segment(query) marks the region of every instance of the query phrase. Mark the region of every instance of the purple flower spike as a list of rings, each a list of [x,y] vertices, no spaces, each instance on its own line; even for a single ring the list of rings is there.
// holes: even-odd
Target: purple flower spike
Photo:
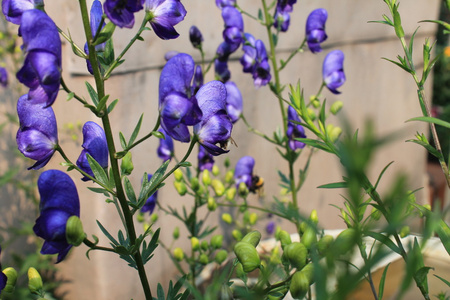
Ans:
[[[23,67],[18,71],[17,76],[18,80],[30,88],[29,95],[30,100],[37,102],[44,103],[48,106],[52,105],[55,100],[59,90],[61,74],[61,43],[56,25],[44,12],[36,9],[28,10],[23,13],[23,19],[19,30],[23,38],[23,50],[27,55]]]
[[[344,55],[342,51],[338,50],[335,50],[329,53],[328,53],[324,60],[323,65],[323,79],[327,87],[332,93],[337,94],[341,93],[336,89],[343,85],[346,79],[345,74],[343,68]]]
[[[228,6],[235,6],[236,2],[236,0],[216,0],[216,5],[220,8],[222,8]]]
[[[2,11],[7,21],[8,21],[17,25],[20,25],[23,12],[27,10],[35,9],[43,9],[44,5],[43,0],[2,0]]]
[[[208,153],[202,145],[199,145],[198,162],[198,166],[200,170],[201,171],[202,171],[206,169],[210,171],[212,171],[212,169],[214,165],[214,157],[209,153]]]
[[[203,38],[202,34],[199,29],[196,26],[192,25],[189,31],[189,38],[191,43],[194,48],[201,49]]]
[[[79,199],[76,187],[71,178],[64,172],[57,170],[49,170],[42,173],[38,180],[38,187],[41,200],[40,205],[40,214],[33,228],[35,234],[45,240],[41,250],[41,254],[58,254],[57,263],[62,261],[72,247],[66,240],[66,223],[70,216],[80,216],[80,206]]]
[[[83,143],[82,145],[83,149],[76,163],[78,167],[93,177],[95,176],[92,171],[87,158],[88,153],[93,159],[99,163],[102,168],[108,168],[108,147],[104,129],[94,122],[89,121],[84,124],[82,132],[83,132]],[[85,181],[91,180],[86,176],[81,179]]]
[[[174,26],[182,21],[185,17],[187,12],[180,0],[145,0],[145,5],[147,13],[151,14],[150,24],[158,37],[165,40],[170,39],[176,39],[179,35],[175,29]]]
[[[196,95],[198,102],[198,104],[203,114],[201,122],[194,126],[194,132],[197,136],[201,145],[211,154],[215,156],[229,152],[226,148],[231,137],[232,123],[226,111],[226,99],[227,93],[224,84],[219,81],[212,81],[202,86]]]
[[[135,13],[143,9],[142,0],[106,0],[103,5],[104,11],[107,16],[112,23],[121,28],[125,27],[126,28],[132,28],[135,22],[134,13]]]
[[[244,26],[243,19],[241,14],[235,7],[231,6],[225,6],[222,11],[222,16],[225,24],[225,28],[223,32],[223,37],[226,42],[233,45],[238,45],[237,48],[241,44],[242,40]]]
[[[160,143],[157,152],[158,157],[164,161],[169,160],[173,157],[174,149],[174,144],[172,139],[162,128],[158,130],[165,135],[165,139],[160,139]]]
[[[7,87],[8,83],[8,74],[6,69],[2,67],[0,67],[0,85],[4,87]]]
[[[157,196],[158,192],[156,190],[146,201],[146,202],[142,208],[141,207],[141,212],[143,213],[147,212],[150,214],[152,214],[156,206],[157,200]],[[148,180],[150,181],[151,177],[152,179],[152,174],[148,174]]]
[[[5,288],[7,283],[7,279],[8,279],[6,275],[2,272],[1,271],[2,269],[1,264],[0,262],[0,294],[1,292],[4,288]],[[1,246],[0,248],[0,255],[1,253]]]
[[[255,161],[253,157],[249,156],[245,156],[240,159],[239,160],[236,164],[234,175],[234,177],[237,187],[242,182],[244,182],[248,188],[251,188],[252,184],[253,173],[253,169],[255,164]]]
[[[227,112],[233,124],[239,120],[243,107],[243,102],[242,95],[239,89],[234,82],[229,81],[225,83],[225,85],[227,92],[227,96],[226,103],[227,101],[226,109],[227,107]]]
[[[299,141],[293,140],[296,138],[306,138],[305,132],[303,127],[299,124],[293,122],[297,122],[300,123],[301,121],[297,113],[293,107],[289,106],[288,111],[287,138],[288,136],[289,143],[289,147],[293,150],[300,149],[305,147],[305,144]]]
[[[192,91],[191,83],[194,73],[194,62],[191,56],[187,54],[181,53],[171,58],[164,67],[161,73],[159,85],[159,107],[161,118],[161,125],[168,135],[177,140],[183,142],[190,142],[190,134],[187,125],[194,125],[201,121],[202,113],[197,103],[197,100]]]
[[[17,109],[20,125],[19,129],[16,136],[16,140],[19,150],[24,156],[38,161],[28,169],[39,169],[46,165],[54,153],[58,143],[57,127],[55,115],[51,107],[44,107],[44,104],[40,103],[35,103],[29,100],[28,95],[24,95],[19,98],[17,105]]]
[[[328,15],[327,11],[322,8],[315,10],[311,12],[307,19],[306,24],[306,37],[307,43],[309,48],[312,53],[321,52],[322,50],[320,44],[327,39],[327,35],[325,31],[325,25]]]

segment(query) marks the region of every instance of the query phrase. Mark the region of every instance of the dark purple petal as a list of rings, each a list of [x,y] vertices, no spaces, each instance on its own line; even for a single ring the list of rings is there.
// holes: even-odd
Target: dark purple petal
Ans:
[[[199,145],[198,162],[198,167],[200,171],[202,171],[206,169],[210,171],[212,171],[212,169],[214,165],[214,157],[209,153],[208,153],[202,145]]]
[[[283,10],[276,8],[274,19],[274,27],[278,30],[282,32],[286,32],[288,30],[290,23],[290,15],[288,11]]]
[[[241,31],[244,29],[244,25],[242,16],[241,14],[235,7],[231,6],[227,6],[223,8],[222,12],[222,16],[226,28],[231,27],[235,27]]]
[[[141,0],[106,0],[103,5],[104,11],[107,16],[111,22],[120,27],[132,28],[135,22],[134,13],[140,11],[143,7]]]
[[[142,208],[141,207],[141,211],[142,213],[149,212],[149,214],[152,214],[156,206],[157,200],[157,196],[158,192],[156,190],[146,201],[146,202]],[[152,179],[152,174],[148,174],[148,180],[150,181],[151,177]]]
[[[323,69],[322,73],[323,75],[323,79],[327,87],[332,93],[337,94],[341,93],[336,89],[343,85],[346,79],[345,74],[343,68],[344,55],[342,51],[338,50],[335,50],[329,53],[328,53],[324,60],[323,65]]]
[[[178,37],[179,35],[175,30],[174,26],[183,20],[186,15],[186,11],[180,0],[145,0],[146,11],[151,13],[153,17],[150,21],[152,27],[156,35],[162,39],[173,39]]]
[[[227,92],[226,104],[226,108],[228,115],[233,123],[237,122],[239,119],[243,109],[243,104],[242,95],[239,89],[234,82],[229,81],[225,83],[225,85]]]
[[[231,75],[230,71],[228,67],[228,62],[226,61],[221,61],[218,59],[216,59],[214,63],[215,71],[215,78],[220,81],[222,82],[226,82],[230,79]]]
[[[200,65],[197,65],[195,69],[194,77],[193,82],[192,89],[193,87],[193,92],[196,93],[200,88],[203,84],[203,74],[202,69]]]
[[[101,23],[103,12],[102,5],[100,1],[99,0],[95,0],[92,5],[91,7],[90,14],[90,23],[91,31],[94,38],[96,34]],[[95,46],[96,51],[104,51],[106,43],[101,44]],[[102,28],[105,26],[104,22]]]
[[[236,2],[236,0],[216,0],[216,5],[220,8],[222,8],[228,6],[235,6]]]
[[[296,138],[306,138],[304,127],[299,124],[293,122],[296,122],[300,123],[301,121],[297,113],[293,107],[289,106],[288,111],[288,119],[287,130],[286,134],[289,140],[289,147],[293,150],[300,149],[305,147],[305,144],[302,142],[294,140]]]
[[[203,41],[203,37],[202,34],[198,28],[194,25],[190,27],[189,33],[189,37],[190,41],[194,48],[200,49]]]
[[[194,61],[190,55],[184,53],[180,53],[171,58],[165,65],[162,70],[160,77],[159,86],[159,103],[161,107],[163,101],[169,93],[178,92],[182,94],[186,95],[186,99],[190,97],[190,87],[194,71],[195,64]]]
[[[311,12],[307,19],[306,26],[306,38],[310,51],[314,53],[322,51],[320,44],[328,38],[325,31],[325,25],[328,15],[327,11],[321,8],[315,10]]]
[[[1,264],[0,262],[0,294],[1,292],[5,287],[7,283],[7,279],[8,279],[6,275],[2,272],[1,271],[2,269]],[[0,248],[0,255],[1,253],[1,246]]]
[[[7,87],[8,83],[8,74],[6,69],[2,67],[0,67],[0,85],[4,86],[2,87]]]
[[[169,160],[172,158],[174,150],[174,144],[172,138],[163,130],[165,129],[160,128],[159,131],[165,135],[165,139],[160,139],[159,148],[158,146],[157,153],[158,157],[164,161]]]
[[[236,164],[234,175],[234,177],[237,187],[242,181],[246,184],[248,188],[250,188],[252,184],[253,170],[255,163],[255,161],[253,157],[249,156],[245,156],[240,159],[239,160]]]
[[[253,47],[248,45],[244,45],[242,48],[244,52],[243,56],[241,57],[240,62],[243,67],[243,72],[248,73],[252,73],[255,65],[256,63],[257,53],[256,48]]]
[[[207,119],[215,114],[220,111],[226,111],[226,98],[227,92],[224,84],[218,81],[212,81],[202,86],[202,88],[197,92],[196,96],[199,106],[203,114],[202,120]]]
[[[270,70],[270,66],[267,60],[267,59],[255,65],[255,67],[253,72],[254,84],[256,88],[267,85],[270,81],[271,77]]]
[[[186,124],[182,123],[184,117],[191,112],[193,104],[183,94],[174,92],[166,96],[160,108],[161,121],[161,125],[168,135],[177,140],[183,142],[190,142],[190,134]]]
[[[217,59],[222,62],[226,62],[231,54],[233,53],[239,48],[240,44],[238,43],[231,44],[224,41],[218,47],[216,51]]]
[[[20,25],[23,12],[27,10],[35,9],[36,8],[41,9],[44,5],[43,0],[2,0],[2,11],[7,21],[8,21],[17,25]]]

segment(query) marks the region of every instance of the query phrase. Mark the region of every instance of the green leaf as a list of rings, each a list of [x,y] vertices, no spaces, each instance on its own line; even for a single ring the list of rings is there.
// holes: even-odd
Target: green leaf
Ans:
[[[443,158],[441,153],[436,149],[428,143],[420,140],[407,140],[407,142],[412,142],[422,146],[431,154],[436,157],[440,159],[441,158]]]
[[[378,180],[377,178],[376,184],[375,184],[373,189],[376,190],[381,179],[386,170],[395,162],[393,161],[392,161],[387,165],[385,166],[378,177]]]
[[[339,188],[348,188],[348,183],[346,182],[334,182],[336,183],[331,183],[318,186],[318,188],[332,189]]]
[[[125,149],[127,148],[127,144],[124,136],[122,132],[119,132],[119,138],[122,148]]]
[[[132,145],[134,142],[138,134],[139,133],[143,118],[143,114],[142,113],[135,128],[132,134],[128,143],[128,145]]]
[[[388,269],[390,265],[390,262],[384,269],[382,276],[380,280],[379,286],[378,299],[381,300],[383,296],[384,290],[385,281]]]
[[[433,275],[439,279],[450,287],[450,282],[447,280],[437,275],[433,274]]]
[[[130,202],[135,203],[137,202],[136,196],[132,185],[128,177],[124,177],[124,186],[127,197]]]
[[[365,231],[364,234],[371,237],[390,248],[393,251],[400,255],[401,255],[401,251],[390,238],[380,233],[372,231]]]
[[[89,94],[96,108],[98,105],[99,101],[97,92],[95,90],[90,83],[86,81],[85,83]]]
[[[406,121],[406,122],[415,121],[420,121],[429,123],[433,123],[450,129],[450,123],[443,120],[437,118],[431,117],[421,116],[423,117],[418,117],[412,118]]]
[[[165,140],[166,138],[164,134],[162,132],[158,131],[152,131],[151,134],[156,137],[160,139],[164,139]]]
[[[99,227],[103,233],[112,243],[112,244],[116,246],[119,245],[119,244],[116,239],[115,240],[112,236],[101,223],[97,220],[96,221]]]
[[[105,26],[98,35],[95,39],[93,46],[95,46],[103,43],[110,39],[114,32],[115,28],[116,27],[114,23],[110,22],[105,25]]]
[[[107,110],[108,114],[111,113],[114,108],[118,102],[118,99],[115,99],[115,100],[111,102],[112,103],[108,106]]]
[[[106,189],[100,188],[88,187],[88,189],[95,193],[97,193],[105,195],[107,197],[111,196],[110,195],[110,194]]]
[[[392,10],[393,16],[393,20],[395,32],[398,38],[403,38],[405,35],[402,27],[400,14],[398,12],[398,4],[393,6],[393,12]]]
[[[191,167],[192,165],[193,164],[187,161],[183,161],[185,162],[180,162],[179,165],[181,167]]]
[[[99,112],[105,108],[106,107],[106,103],[109,97],[109,95],[105,95],[99,102],[97,106],[97,111]]]
[[[421,20],[423,21],[419,21],[419,23],[423,22],[436,23],[443,26],[446,30],[450,30],[450,24],[446,22],[439,20]]]
[[[102,183],[104,185],[109,187],[109,180],[107,175],[105,171],[100,165],[90,154],[86,153],[89,165],[94,175],[95,179]]]
[[[146,173],[144,176],[143,183],[138,200],[138,204],[141,208],[150,195],[151,195],[150,192],[155,192],[160,184],[159,182],[163,177],[170,162],[170,160],[166,160],[153,175],[149,182],[147,182],[146,175],[147,177]]]
[[[305,144],[315,148],[317,148],[330,153],[334,153],[329,147],[329,146],[322,142],[317,140],[314,140],[306,138],[295,138],[295,140],[305,143]]]
[[[70,92],[70,94],[69,92],[66,98],[67,101],[71,100],[74,96],[75,95],[74,92]]]

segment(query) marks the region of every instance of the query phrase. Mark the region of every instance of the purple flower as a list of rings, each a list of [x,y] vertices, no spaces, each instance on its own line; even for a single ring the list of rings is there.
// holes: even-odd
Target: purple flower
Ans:
[[[287,31],[290,24],[290,14],[293,10],[293,5],[298,1],[296,0],[278,0],[275,12],[274,19],[274,27],[278,30],[283,32]]]
[[[222,62],[226,62],[231,54],[236,51],[239,47],[240,44],[231,44],[226,42],[222,42],[218,47],[216,51],[217,59]]]
[[[201,87],[196,96],[198,103],[203,115],[200,123],[196,124],[194,127],[194,133],[198,138],[200,144],[211,154],[216,156],[228,152],[226,148],[231,137],[232,123],[226,111],[226,99],[227,93],[224,84],[219,81],[211,81]]]
[[[165,139],[160,139],[160,143],[157,152],[158,157],[164,161],[169,160],[172,158],[174,150],[174,146],[172,138],[168,135],[165,133],[164,129],[160,128],[159,131],[165,135]]]
[[[37,219],[33,229],[36,235],[45,240],[41,250],[41,254],[58,254],[57,263],[63,260],[72,246],[66,241],[66,223],[70,216],[80,216],[80,205],[78,195],[75,184],[67,174],[58,170],[49,170],[42,173],[38,180],[38,187],[41,199],[40,206],[40,215]]]
[[[241,93],[239,89],[234,82],[229,81],[225,83],[225,85],[227,92],[226,106],[228,115],[233,123],[237,122],[239,119],[242,112],[243,106],[243,102]]]
[[[5,288],[7,283],[7,279],[8,279],[6,275],[2,272],[1,271],[2,269],[1,264],[0,262],[0,294],[1,292],[4,288]],[[0,248],[0,255],[1,253],[1,246]]]
[[[266,226],[266,232],[270,235],[274,233],[276,224],[274,221],[270,221]]]
[[[214,157],[206,151],[204,147],[200,145],[199,144],[198,163],[198,167],[200,171],[202,171],[206,169],[210,171],[212,171],[212,169],[214,165]]]
[[[189,34],[189,38],[191,43],[194,48],[201,49],[203,38],[202,34],[199,29],[195,26],[194,25],[190,27]]]
[[[306,24],[306,37],[307,43],[309,48],[312,53],[321,52],[322,50],[320,44],[327,39],[327,35],[325,31],[325,25],[328,15],[327,11],[322,8],[314,10],[310,13],[307,19]]]
[[[2,67],[0,67],[0,85],[4,87],[7,87],[8,83],[8,74],[6,69]]]
[[[193,82],[193,92],[196,93],[200,88],[203,84],[203,74],[202,69],[200,65],[197,65],[195,68]]]
[[[92,5],[91,7],[90,14],[90,25],[93,38],[95,38],[95,36],[101,23],[102,15],[103,14],[102,5],[100,1],[99,0],[95,0]],[[104,52],[106,43],[103,43],[95,46],[95,50],[98,52]],[[86,60],[87,66],[88,71],[92,74],[93,74],[92,66],[89,60],[90,59]],[[85,43],[84,50],[89,56],[89,52],[87,43]],[[102,28],[106,25],[104,24],[103,24]]]
[[[242,40],[244,26],[243,19],[241,14],[235,7],[231,6],[225,6],[222,11],[222,17],[225,24],[225,28],[223,32],[223,37],[226,42],[232,45],[238,45],[237,48],[241,44]]]
[[[324,60],[323,65],[323,69],[322,73],[323,75],[323,79],[327,87],[332,93],[337,94],[341,93],[336,89],[343,85],[346,79],[343,68],[344,55],[342,51],[338,50],[334,50],[327,54]]]
[[[2,11],[7,21],[8,21],[17,25],[20,25],[23,12],[27,10],[35,9],[43,9],[44,5],[43,0],[2,0]]]
[[[222,8],[228,6],[235,6],[236,2],[236,0],[216,0],[216,5],[220,8]]]
[[[287,135],[289,142],[289,147],[293,150],[300,149],[305,147],[305,144],[299,141],[295,140],[295,138],[306,138],[305,132],[303,127],[299,124],[293,122],[297,122],[300,123],[301,121],[297,113],[293,107],[289,105],[288,110],[288,118],[287,131]]]
[[[255,161],[253,157],[249,156],[245,156],[240,159],[239,160],[236,164],[234,175],[234,177],[237,187],[242,182],[246,184],[246,186],[250,189],[252,185],[253,177],[253,170],[255,163]]]
[[[125,27],[128,28],[132,28],[135,22],[134,13],[135,13],[143,9],[142,0],[105,0],[103,5],[104,11],[107,16],[110,20],[113,23],[121,28]]]
[[[142,213],[149,212],[149,214],[152,214],[156,206],[157,200],[157,191],[155,191],[146,201],[146,203],[142,206],[141,211]],[[148,180],[150,181],[151,177],[152,179],[152,174],[148,174]]]
[[[159,107],[161,119],[161,125],[168,135],[177,140],[183,142],[190,142],[190,134],[187,126],[197,124],[201,119],[202,113],[197,103],[197,99],[193,94],[191,83],[194,73],[194,62],[191,56],[187,54],[180,53],[170,59],[164,67],[161,73],[159,85]]]
[[[226,61],[221,61],[218,59],[217,58],[214,62],[215,75],[215,79],[220,81],[224,83],[228,81],[230,79],[231,75],[230,71],[228,67],[228,62]]]
[[[44,12],[36,9],[24,11],[20,28],[19,29],[23,39],[23,51],[27,54],[22,68],[18,71],[17,76],[18,80],[30,88],[28,95],[31,100],[44,103],[48,106],[52,105],[55,100],[59,90],[61,74],[61,43],[56,25]]]
[[[180,0],[145,0],[145,10],[148,12],[146,13],[151,15],[150,23],[156,35],[160,38],[165,40],[170,39],[176,39],[179,35],[175,30],[174,26],[179,23],[184,19],[187,12],[186,11]]]
[[[253,78],[255,87],[259,88],[260,87],[268,84],[271,78],[270,71],[270,66],[268,62],[267,54],[264,43],[260,40],[255,40],[251,34],[245,34],[246,42],[243,47],[244,55],[242,56],[240,61],[243,67],[243,71],[246,73],[252,73]]]
[[[76,163],[78,167],[88,174],[94,177],[94,175],[92,171],[87,158],[87,153],[103,168],[108,168],[108,147],[104,129],[94,122],[89,121],[84,124],[82,131],[83,133],[83,143],[82,145],[83,149]],[[91,180],[86,176],[81,179],[85,181]]]
[[[248,73],[252,73],[255,65],[256,63],[257,55],[257,51],[255,46],[256,42],[256,39],[249,33],[245,33],[244,38],[245,38],[245,42],[242,48],[244,52],[244,53],[240,60],[241,64],[243,67],[243,72]]]
[[[25,156],[37,161],[37,162],[28,169],[39,169],[46,165],[54,153],[58,143],[57,127],[55,115],[51,107],[47,107],[42,103],[36,103],[28,99],[28,95],[24,95],[19,98],[17,105],[17,109],[20,125],[19,129],[16,136],[16,143],[17,141],[19,151]]]

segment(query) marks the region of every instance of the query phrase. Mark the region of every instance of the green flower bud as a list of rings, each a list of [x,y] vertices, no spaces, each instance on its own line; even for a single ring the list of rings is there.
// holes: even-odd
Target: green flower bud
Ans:
[[[307,223],[303,221],[303,222],[300,223],[298,230],[300,234],[303,234],[306,230],[308,226],[308,224]]]
[[[214,176],[218,176],[220,174],[220,170],[218,166],[217,165],[213,165],[212,172],[212,173]]]
[[[231,215],[227,213],[223,213],[225,214],[222,214],[222,219],[225,223],[230,224],[233,222],[233,219]]]
[[[158,220],[159,217],[157,213],[153,213],[150,218],[151,222],[154,223]]]
[[[183,173],[180,169],[176,169],[173,174],[174,174],[175,180],[177,181],[181,181],[183,178]]]
[[[311,212],[309,219],[310,220],[315,224],[317,225],[319,220],[318,221],[318,217],[317,210],[313,209]]]
[[[179,238],[180,234],[179,228],[178,226],[176,227],[175,228],[172,235],[175,240],[177,240]]]
[[[191,186],[194,191],[197,191],[200,187],[199,181],[197,177],[192,177],[190,181]]]
[[[2,291],[3,292],[9,293],[13,293],[14,291],[17,280],[18,275],[16,270],[14,268],[10,267],[6,268],[2,271],[7,277],[7,280],[6,285]]]
[[[184,258],[184,253],[182,249],[178,247],[173,250],[173,252],[174,258],[178,261],[182,261]]]
[[[249,221],[250,225],[252,225],[256,224],[256,223],[258,219],[258,215],[255,213],[251,213],[249,217]]]
[[[329,249],[331,244],[333,243],[334,239],[331,235],[325,235],[318,241],[317,248],[320,254],[323,255],[325,254],[328,249]]]
[[[191,247],[193,251],[196,251],[200,249],[200,243],[198,238],[196,237],[191,237]]]
[[[356,230],[352,228],[348,228],[348,229],[343,230],[336,238],[332,245],[333,249],[333,252],[339,254],[344,254],[350,251],[353,247],[355,245],[357,234]]]
[[[260,266],[261,262],[259,255],[255,247],[249,243],[243,242],[238,242],[234,247],[234,251],[239,261],[242,265],[245,273],[248,273],[254,270]]]
[[[232,232],[232,234],[233,238],[237,241],[241,241],[242,239],[242,235],[241,231],[237,230],[239,229],[234,229]]]
[[[300,241],[307,249],[310,249],[313,244],[317,243],[317,238],[316,231],[312,228],[308,227],[303,234]]]
[[[238,189],[238,193],[242,198],[246,198],[249,192],[249,191],[245,183],[243,182],[242,181],[239,185]]]
[[[317,97],[313,96],[311,96],[310,100],[312,104],[313,107],[317,109],[318,108],[320,108],[321,104]]]
[[[409,226],[405,226],[403,227],[402,227],[399,234],[401,238],[403,238],[409,235],[410,231],[410,227]]]
[[[187,189],[185,183],[181,181],[174,181],[174,186],[180,196],[184,196],[187,192]]]
[[[86,237],[81,221],[78,216],[72,216],[68,218],[66,225],[66,238],[68,243],[74,246],[79,246],[83,241]]]
[[[308,291],[309,290],[310,282],[306,274],[301,272],[302,271],[297,271],[292,277],[290,287],[290,292],[293,298],[296,299],[303,299]]]
[[[207,207],[209,211],[215,211],[217,207],[217,204],[214,198],[213,197],[209,197],[207,201]]]
[[[328,134],[329,137],[332,142],[336,142],[340,136],[342,132],[342,129],[339,127],[333,127],[333,128]]]
[[[199,262],[203,265],[207,265],[209,263],[209,259],[207,255],[203,253],[199,256]]]
[[[210,173],[208,169],[205,169],[202,173],[202,181],[205,186],[207,186],[211,184],[211,180]]]
[[[228,255],[228,252],[225,250],[223,249],[221,250],[216,253],[215,260],[218,264],[222,264],[226,259]]]
[[[208,242],[206,241],[202,241],[200,246],[203,251],[204,251],[208,250],[209,246]]]
[[[213,179],[211,182],[211,186],[212,186],[215,193],[218,197],[222,196],[225,192],[225,188],[223,184],[220,180],[216,179]]]
[[[317,118],[316,114],[314,110],[310,108],[307,108],[307,113],[310,119],[313,121]]]
[[[249,243],[255,247],[259,244],[261,238],[261,234],[260,232],[255,230],[255,231],[250,232],[245,235],[242,239],[242,240],[240,241]]]
[[[303,268],[300,272],[304,274],[311,284],[314,282],[314,266],[311,262],[304,267]]]
[[[246,277],[246,273],[244,272],[242,264],[240,262],[238,263],[237,264],[235,268],[236,274],[236,276],[239,278],[244,278]]]
[[[228,170],[225,175],[225,182],[229,184],[233,182],[234,178],[234,171],[232,170]]]
[[[226,157],[224,161],[224,164],[225,168],[229,168],[230,166],[230,162],[229,157]]]
[[[121,163],[121,174],[124,175],[130,175],[132,172],[134,168],[134,166],[132,160],[132,156],[131,152],[127,152],[125,156],[122,158]]]
[[[136,217],[137,221],[140,223],[144,222],[145,221],[144,214],[140,212],[139,212]]]
[[[280,230],[278,234],[277,239],[280,240],[282,249],[284,250],[284,247],[292,243],[291,238],[288,232],[284,231],[285,230]]]
[[[331,106],[330,108],[330,112],[334,115],[335,115],[341,110],[343,106],[343,102],[341,101],[335,101]]]
[[[285,246],[283,254],[284,258],[288,260],[292,266],[298,269],[299,270],[305,266],[308,252],[307,248],[303,244],[298,242],[295,242]]]
[[[211,238],[211,243],[210,241],[211,246],[215,249],[218,249],[222,247],[223,241],[223,235],[216,235]]]
[[[43,282],[41,277],[39,273],[35,268],[31,267],[30,267],[27,274],[28,276],[28,287],[30,291],[32,294],[41,295],[43,291],[42,292],[43,286]]]
[[[232,187],[230,188],[226,191],[225,196],[226,200],[231,201],[234,199],[237,191],[235,187]]]

